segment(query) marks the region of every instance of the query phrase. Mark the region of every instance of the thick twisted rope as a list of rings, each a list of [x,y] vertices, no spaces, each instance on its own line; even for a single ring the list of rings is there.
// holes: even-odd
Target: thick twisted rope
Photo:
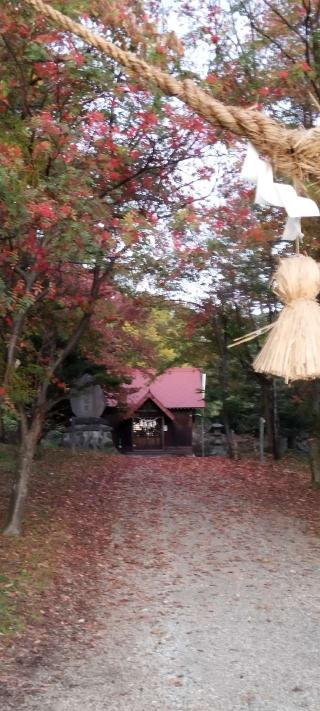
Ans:
[[[288,129],[283,125],[258,111],[224,104],[213,97],[190,80],[179,80],[156,67],[139,58],[131,52],[123,50],[79,23],[60,12],[41,0],[25,0],[26,3],[52,20],[60,27],[80,37],[87,43],[114,59],[141,80],[157,86],[167,95],[177,97],[212,124],[250,140],[256,148],[270,159],[275,169],[285,176],[290,176],[293,180],[301,182],[305,180],[317,183],[317,187],[320,191],[320,128],[306,130],[302,129]]]

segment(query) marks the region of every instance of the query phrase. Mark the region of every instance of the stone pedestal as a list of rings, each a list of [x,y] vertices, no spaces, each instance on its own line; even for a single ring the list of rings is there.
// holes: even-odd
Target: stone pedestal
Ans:
[[[115,450],[112,438],[112,428],[107,425],[100,417],[93,417],[87,418],[75,417],[71,419],[71,426],[63,433],[62,445],[77,449],[108,450]]]

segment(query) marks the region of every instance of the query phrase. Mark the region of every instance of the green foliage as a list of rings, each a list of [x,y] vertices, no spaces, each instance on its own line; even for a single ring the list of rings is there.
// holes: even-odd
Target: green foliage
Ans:
[[[153,298],[149,296],[150,310],[144,323],[132,325],[128,323],[126,327],[129,334],[136,335],[143,331],[144,338],[151,348],[143,355],[133,351],[131,364],[135,367],[147,368],[151,366],[159,373],[171,367],[177,367],[187,365],[203,368],[206,357],[201,340],[199,341],[193,332],[190,338],[189,327],[195,316],[194,312],[191,308],[165,299]]]
[[[0,574],[0,634],[5,635],[11,635],[17,632],[21,632],[23,630],[24,626],[22,617],[18,614],[15,598],[19,585],[17,578],[12,578],[2,574]]]
[[[120,374],[110,373],[104,364],[97,363],[87,357],[79,349],[67,358],[59,372],[59,375],[64,382],[71,386],[84,374],[88,374],[94,377],[94,382],[103,386],[108,386],[115,389],[121,383],[122,379]]]
[[[0,477],[2,472],[14,472],[17,464],[17,450],[16,446],[0,443]],[[3,416],[6,423],[6,410]],[[10,426],[13,424],[11,419]]]
[[[15,412],[7,407],[4,407],[2,417],[3,425],[5,432],[15,432],[17,431],[19,422]],[[0,461],[1,459],[1,449],[0,451]]]
[[[28,46],[25,51],[25,56],[28,61],[34,62],[38,62],[45,61],[48,57],[48,52],[42,44],[35,42],[31,42]]]

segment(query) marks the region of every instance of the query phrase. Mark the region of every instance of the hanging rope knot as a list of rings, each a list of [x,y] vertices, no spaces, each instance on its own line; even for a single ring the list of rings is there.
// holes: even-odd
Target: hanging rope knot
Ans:
[[[297,298],[293,298],[289,300],[284,302],[285,307],[292,307],[292,308],[301,306],[307,309],[309,305],[313,303],[317,303],[317,302],[316,298],[299,297]]]
[[[272,288],[274,292],[285,305],[290,304],[299,300],[310,301],[315,301],[320,289],[320,274],[319,265],[310,257],[301,254],[297,254],[289,258],[281,259],[279,265],[272,282]]]

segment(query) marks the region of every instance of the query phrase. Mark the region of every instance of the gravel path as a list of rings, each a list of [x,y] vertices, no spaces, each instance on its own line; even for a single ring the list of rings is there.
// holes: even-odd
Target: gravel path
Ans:
[[[94,648],[77,654],[63,653],[52,669],[43,669],[36,680],[41,692],[27,699],[21,707],[24,711],[261,711],[320,711],[320,598],[320,539],[307,535],[299,522],[283,514],[257,509],[244,499],[232,494],[232,486],[220,480],[217,486],[208,487],[206,478],[184,476],[183,460],[130,459],[127,471],[113,486],[110,496],[114,522],[111,563],[105,573],[100,611],[101,623],[100,637]]]

